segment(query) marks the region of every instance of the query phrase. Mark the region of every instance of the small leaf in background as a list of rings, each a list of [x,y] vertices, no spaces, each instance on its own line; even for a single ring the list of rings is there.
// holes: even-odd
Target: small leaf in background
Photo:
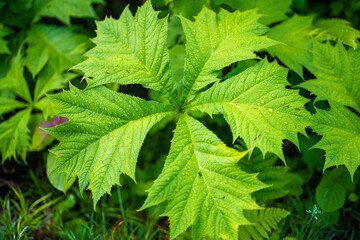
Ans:
[[[19,154],[25,161],[26,152],[30,144],[29,130],[27,126],[30,118],[31,113],[31,109],[27,108],[17,113],[11,117],[6,121],[2,122],[0,125],[0,149],[2,153],[2,162],[6,162],[5,161],[10,158],[14,158],[16,161]]]
[[[327,100],[351,107],[360,113],[360,49],[355,50],[351,48],[347,49],[338,41],[334,47],[330,42],[322,43],[315,41],[313,43],[313,60],[305,66],[315,75],[316,79],[306,81],[296,86],[306,89],[316,96],[315,101]]]
[[[24,68],[22,56],[21,51],[18,51],[18,52],[15,57],[12,58],[10,68],[6,74],[5,78],[0,79],[0,88],[4,87],[9,89],[16,94],[16,95],[30,103],[32,102],[30,91],[28,87],[28,85],[24,76]]]
[[[291,12],[290,7],[292,3],[292,0],[259,0],[255,1],[251,0],[213,0],[214,3],[219,5],[222,4],[226,4],[230,6],[235,9],[239,9],[241,11],[252,9],[258,9],[258,13],[263,15],[259,20],[259,22],[268,25],[284,20],[288,18],[286,14]]]
[[[354,49],[358,48],[357,47],[357,39],[360,38],[360,31],[352,27],[351,28],[351,23],[343,19],[320,19],[314,22],[314,26],[318,28],[320,32],[317,34],[316,38],[320,40],[322,39],[329,40],[335,40],[340,39],[342,43],[346,44],[350,46]]]
[[[339,209],[344,205],[346,198],[346,192],[343,186],[336,182],[331,181],[327,180],[322,180],[316,189],[316,200],[321,209],[325,212],[331,212],[335,211]]]
[[[294,15],[293,17],[277,25],[271,29],[267,35],[270,38],[278,41],[285,44],[281,44],[270,47],[266,50],[274,57],[278,57],[284,64],[294,71],[300,76],[304,79],[303,70],[303,65],[311,61],[311,57],[312,39],[310,35],[309,36],[309,31],[312,27],[313,17],[307,16],[302,16]]]
[[[46,64],[57,73],[67,70],[75,64],[79,63],[82,59],[82,55],[87,50],[88,38],[84,35],[79,34],[66,27],[60,27],[41,24],[37,24],[27,31],[26,43],[29,45],[26,52],[25,64],[29,69],[33,76],[37,75]]]
[[[55,17],[63,23],[70,26],[70,17],[83,18],[87,17],[92,18],[98,18],[92,6],[93,3],[101,4],[105,4],[104,0],[60,0],[62,1],[54,0],[34,0],[34,7],[39,9],[36,14],[33,21],[34,22],[38,21],[42,17]]]
[[[55,168],[56,166],[56,155],[50,152],[47,157],[46,172],[51,184],[57,189],[65,193],[66,193],[68,189],[72,186],[76,179],[76,177],[75,176],[69,177],[67,173],[63,173],[51,174]],[[62,211],[65,209],[58,209]]]
[[[244,211],[244,214],[251,223],[254,223],[254,225],[244,225],[239,227],[238,239],[255,239],[253,240],[269,239],[272,230],[276,228],[278,223],[290,213],[282,209],[276,208],[267,208],[262,210],[248,210]]]
[[[12,33],[12,30],[8,28],[2,24],[0,22],[0,54],[11,54],[11,52],[8,47],[7,45],[7,41],[2,38]]]

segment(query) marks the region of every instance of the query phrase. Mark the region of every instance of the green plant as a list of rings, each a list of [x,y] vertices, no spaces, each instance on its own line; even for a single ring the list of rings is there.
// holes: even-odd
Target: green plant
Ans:
[[[352,238],[358,233],[345,219],[358,219],[358,167],[360,163],[360,124],[359,31],[345,20],[306,16],[307,2],[300,0],[262,1],[226,0],[158,0],[148,1],[135,12],[134,5],[126,7],[118,21],[111,17],[97,23],[97,35],[93,40],[94,48],[85,53],[83,63],[80,56],[89,46],[86,35],[92,34],[70,25],[70,17],[96,17],[91,4],[103,1],[68,0],[63,6],[54,1],[34,0],[20,6],[17,2],[0,3],[0,10],[7,10],[0,18],[0,60],[6,64],[0,66],[0,113],[4,122],[0,124],[0,146],[3,161],[20,155],[26,163],[26,151],[41,150],[55,138],[61,141],[45,158],[48,178],[54,187],[70,194],[53,209],[50,228],[56,232],[51,236],[72,239],[124,238],[150,239],[167,237],[181,239],[280,239],[316,239],[331,238],[340,233],[342,237]],[[37,175],[30,171],[38,195],[46,195],[49,189],[43,189]],[[65,91],[54,95],[71,80],[77,78],[80,72],[84,73],[84,83],[73,81]],[[20,12],[21,18],[6,22],[1,20]],[[165,219],[158,220],[161,212],[170,219],[170,232]],[[71,187],[78,178],[80,192]],[[84,192],[85,188],[91,190],[93,200]],[[52,123],[42,121],[58,115]],[[51,136],[44,143],[48,131]],[[19,19],[28,24],[21,26]],[[111,198],[104,193],[114,194]],[[140,207],[140,213],[133,212]]]

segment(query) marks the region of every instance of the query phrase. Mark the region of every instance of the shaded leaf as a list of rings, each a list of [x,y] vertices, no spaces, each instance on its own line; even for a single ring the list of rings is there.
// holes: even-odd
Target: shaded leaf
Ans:
[[[343,19],[321,19],[314,22],[314,26],[318,28],[315,31],[317,30],[316,38],[320,40],[322,39],[329,40],[336,40],[338,39],[345,44],[349,45],[355,49],[357,48],[357,44],[356,41],[360,36],[360,31],[352,27],[351,28],[351,23]]]
[[[310,80],[300,84],[298,86],[306,89],[317,96],[316,101],[327,100],[345,105],[353,108],[360,112],[360,49],[355,50],[351,48],[347,50],[339,41],[334,48],[328,41],[325,45],[314,40],[313,61],[306,66],[316,77],[316,80]]]
[[[35,0],[34,6],[39,9],[38,10],[34,18],[33,22],[39,21],[41,17],[55,17],[66,25],[70,25],[70,17],[85,18],[85,17],[94,18],[98,18],[91,4],[98,3],[102,4],[106,3],[102,0],[64,0],[60,1],[56,0]]]
[[[8,159],[12,157],[16,160],[18,155],[19,155],[25,160],[26,153],[28,148],[30,144],[29,130],[27,126],[30,118],[31,113],[31,109],[28,108],[19,112],[0,124],[0,147],[2,154],[2,162],[4,162]]]
[[[267,35],[270,38],[278,41],[284,43],[274,46],[267,48],[268,52],[274,57],[278,57],[283,63],[296,73],[303,78],[303,71],[302,66],[307,63],[311,62],[312,38],[310,34],[312,27],[313,17],[307,16],[306,17],[302,16],[294,15],[293,17],[279,24],[272,28]]]
[[[259,20],[259,22],[268,25],[287,19],[286,13],[292,12],[291,11],[290,7],[292,3],[292,0],[259,0],[255,1],[251,0],[213,0],[215,4],[226,4],[230,6],[235,9],[239,9],[241,11],[252,9],[257,9],[258,13],[263,15]]]
[[[239,235],[238,233],[239,239],[249,240],[253,239],[255,240],[264,239],[269,239],[269,233],[274,229],[276,229],[277,224],[290,213],[282,209],[276,208],[267,208],[262,210],[248,210],[244,211],[245,215],[250,222],[255,223],[254,225],[242,226],[239,227]]]
[[[27,36],[26,41],[29,46],[26,52],[27,54],[25,61],[26,65],[35,77],[46,64],[57,73],[61,72],[68,69],[82,60],[82,54],[86,51],[88,43],[88,38],[84,35],[78,34],[66,27],[58,27],[41,24],[37,24],[27,31]]]

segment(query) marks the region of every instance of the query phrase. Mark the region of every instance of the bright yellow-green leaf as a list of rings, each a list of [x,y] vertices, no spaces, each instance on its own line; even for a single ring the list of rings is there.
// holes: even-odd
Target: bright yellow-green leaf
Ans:
[[[282,140],[288,139],[298,146],[297,132],[305,133],[305,127],[310,124],[307,120],[310,116],[304,107],[307,100],[298,95],[298,91],[286,89],[288,83],[286,78],[288,70],[280,66],[276,62],[270,63],[265,59],[256,65],[247,69],[243,72],[221,83],[216,83],[209,89],[200,94],[187,108],[189,110],[198,110],[209,113],[210,115],[221,113],[229,124],[232,131],[234,140],[239,137],[243,138],[249,148],[258,147],[263,153],[272,152],[285,161],[282,149]]]
[[[142,208],[146,208],[168,200],[168,204],[164,214],[170,218],[171,238],[172,240],[193,224],[193,239],[200,239],[207,235],[212,239],[220,238],[229,239],[236,239],[239,225],[249,224],[243,213],[243,209],[260,209],[251,197],[251,193],[268,186],[258,181],[255,174],[250,174],[243,171],[235,164],[248,152],[239,152],[224,145],[214,134],[198,121],[183,113],[178,121],[170,152],[166,160],[163,171],[150,189],[148,197]]]
[[[97,37],[92,40],[97,46],[86,53],[87,59],[73,68],[83,70],[89,87],[93,87],[108,83],[131,84],[137,83],[149,88],[162,92],[173,102],[177,102],[177,90],[170,71],[169,60],[169,55],[167,47],[167,18],[162,19],[158,19],[158,13],[153,10],[149,0],[145,5],[137,11],[136,17],[133,17],[129,9],[126,7],[121,16],[118,20],[107,18],[103,21],[97,23]]]
[[[345,165],[349,171],[352,178],[354,173],[360,164],[360,117],[348,109],[338,103],[331,102],[331,110],[327,111],[318,109],[313,118],[314,123],[311,127],[315,132],[323,136],[321,140],[312,148],[320,148],[326,150],[326,159],[324,169],[326,169],[332,166]]]
[[[142,99],[112,91],[102,86],[83,91],[73,87],[69,90],[52,97],[62,109],[60,115],[69,118],[69,122],[61,124],[53,128],[46,128],[48,132],[60,140],[60,144],[51,151],[57,156],[53,174],[65,172],[69,179],[74,176],[78,176],[81,192],[87,187],[92,190],[94,201],[94,207],[104,193],[110,193],[111,187],[115,184],[120,184],[119,179],[120,174],[126,174],[135,180],[135,170],[138,153],[147,133],[154,124],[173,111],[171,107],[155,102],[148,102]]]
[[[193,98],[196,92],[209,84],[218,80],[217,76],[223,68],[235,62],[243,60],[257,58],[254,52],[276,44],[276,42],[260,35],[264,34],[267,30],[265,26],[257,22],[260,16],[253,10],[242,12],[237,11],[230,13],[222,8],[218,14],[204,7],[194,22],[181,17],[183,29],[186,37],[186,53],[184,71],[182,95],[182,103],[185,104]]]

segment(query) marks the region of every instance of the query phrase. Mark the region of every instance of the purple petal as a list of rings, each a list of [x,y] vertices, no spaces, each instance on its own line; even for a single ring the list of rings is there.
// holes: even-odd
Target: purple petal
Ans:
[[[62,123],[68,122],[69,120],[69,119],[65,117],[61,117],[55,116],[54,120],[53,121],[53,126],[56,126]]]

